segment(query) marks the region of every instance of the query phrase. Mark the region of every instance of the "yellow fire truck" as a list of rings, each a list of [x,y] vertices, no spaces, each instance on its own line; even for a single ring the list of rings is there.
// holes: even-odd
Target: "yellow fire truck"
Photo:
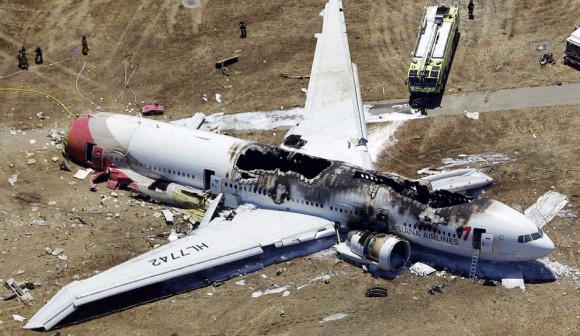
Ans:
[[[417,38],[412,61],[408,74],[408,87],[411,94],[428,94],[439,93],[443,88],[448,74],[454,51],[456,47],[459,35],[459,13],[457,5],[451,6],[435,5],[426,7],[424,15]]]

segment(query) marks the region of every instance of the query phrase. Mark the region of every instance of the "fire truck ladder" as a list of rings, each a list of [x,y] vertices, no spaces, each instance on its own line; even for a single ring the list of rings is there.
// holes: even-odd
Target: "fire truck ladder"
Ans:
[[[476,248],[474,250],[472,257],[471,267],[470,269],[469,278],[472,283],[474,283],[478,280],[476,275],[477,271],[477,267],[480,253],[481,243],[481,236],[479,235],[474,239],[476,239],[475,244]]]
[[[434,47],[438,38],[440,25],[439,25],[436,20],[435,22],[430,23],[434,25],[428,44],[427,43],[428,47],[424,56],[422,59],[422,63],[420,67],[419,72],[420,76],[423,76],[426,67],[430,62],[432,56],[433,50]]]

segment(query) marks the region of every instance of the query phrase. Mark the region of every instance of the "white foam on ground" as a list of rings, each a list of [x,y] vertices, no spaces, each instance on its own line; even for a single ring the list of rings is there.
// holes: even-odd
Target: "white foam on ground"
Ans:
[[[394,135],[396,131],[404,122],[404,120],[400,120],[387,123],[374,128],[368,131],[368,141],[367,148],[373,162],[375,162],[382,151],[391,146],[396,142]]]
[[[444,166],[437,168],[439,170],[447,168],[465,165],[469,166],[478,163],[482,163],[488,165],[497,164],[507,162],[512,160],[506,155],[498,153],[491,153],[487,154],[477,154],[467,155],[463,154],[457,156],[460,157],[456,159],[450,158],[445,158],[441,160]]]

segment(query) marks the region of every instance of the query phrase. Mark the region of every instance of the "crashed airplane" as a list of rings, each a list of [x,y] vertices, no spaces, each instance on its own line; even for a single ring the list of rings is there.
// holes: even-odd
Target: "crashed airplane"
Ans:
[[[255,207],[237,213],[230,221],[220,218],[212,219],[213,209],[208,210],[199,228],[187,236],[167,244],[92,277],[68,284],[28,321],[25,328],[46,330],[92,316],[125,308],[131,305],[121,302],[132,297],[144,302],[201,286],[259,269],[267,265],[329,248],[336,243],[336,229],[342,242],[335,246],[342,258],[388,271],[400,271],[406,266],[411,250],[411,243],[457,255],[495,261],[514,261],[533,260],[550,254],[554,248],[552,241],[531,221],[521,213],[498,201],[489,199],[475,199],[444,189],[434,190],[430,181],[408,179],[398,175],[374,170],[366,145],[366,129],[356,66],[351,63],[341,0],[330,0],[322,13],[324,18],[322,34],[318,34],[303,122],[288,132],[282,147],[263,145],[198,129],[199,124],[184,126],[130,116],[106,113],[93,113],[81,116],[72,123],[65,150],[71,159],[101,171],[114,172],[118,175],[114,186],[124,185],[149,195],[160,185],[172,185],[184,194],[206,192],[215,197],[210,206],[235,209],[248,204]]]

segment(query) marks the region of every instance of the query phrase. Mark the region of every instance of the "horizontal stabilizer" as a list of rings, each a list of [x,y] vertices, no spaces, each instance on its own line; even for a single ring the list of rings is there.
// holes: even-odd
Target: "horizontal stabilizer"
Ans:
[[[99,309],[111,309],[120,310],[142,302],[134,302],[124,307],[110,308],[115,304],[130,297],[135,300],[153,300],[186,290],[211,284],[211,282],[225,279],[259,269],[270,264],[316,252],[334,244],[335,233],[333,223],[321,218],[306,215],[269,210],[258,209],[239,213],[230,221],[218,218],[216,223],[204,228],[200,228],[192,234],[160,247],[85,280],[75,281],[62,288],[51,300],[30,319],[24,328],[31,329],[51,329],[77,310],[83,310],[93,311],[97,302],[101,302]],[[84,313],[78,312],[79,320],[94,317],[86,315],[96,312]],[[158,297],[151,297],[150,292],[156,290],[160,293]],[[302,244],[290,250],[284,246]],[[79,321],[67,319],[65,324]],[[101,316],[112,311],[100,311]],[[247,264],[239,264],[243,260]]]

